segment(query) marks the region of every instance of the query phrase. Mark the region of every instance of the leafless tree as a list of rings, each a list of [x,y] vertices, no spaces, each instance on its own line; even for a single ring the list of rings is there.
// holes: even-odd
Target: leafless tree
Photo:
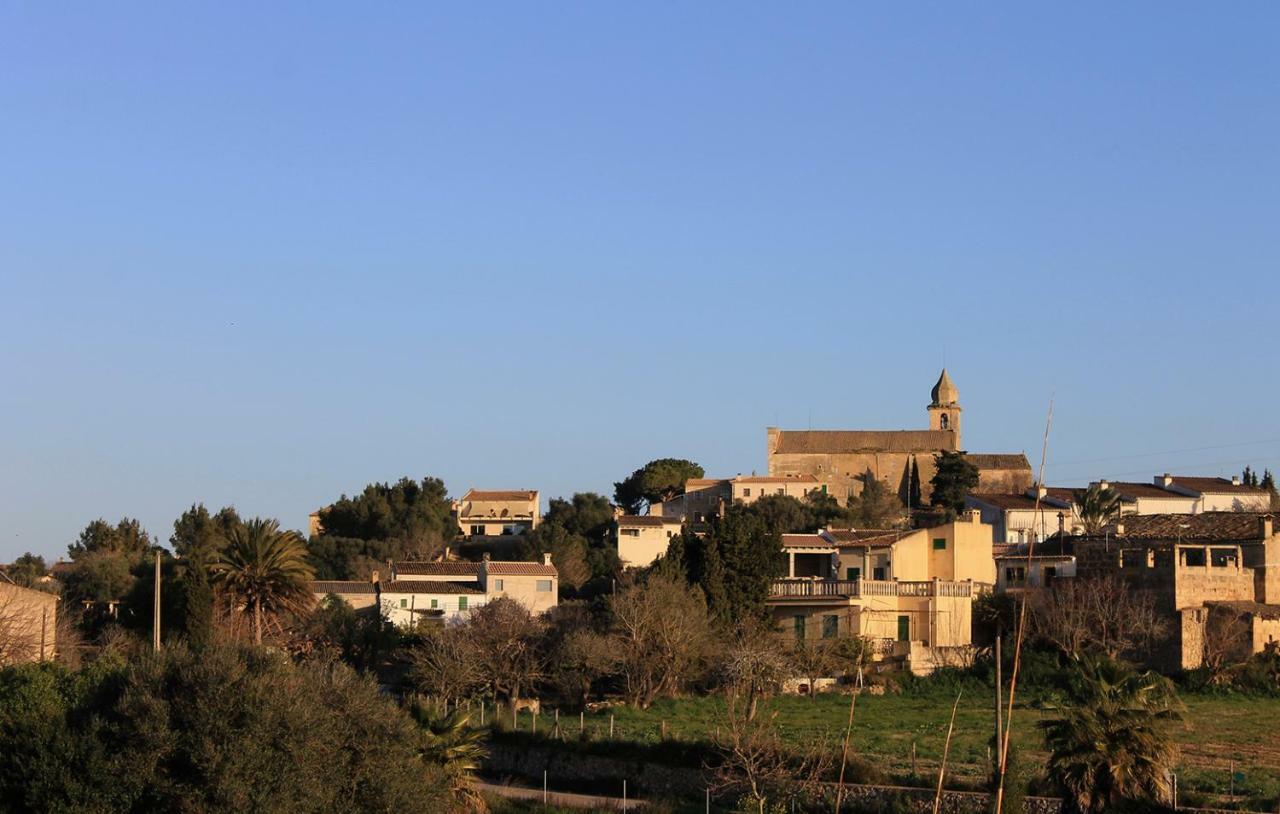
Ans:
[[[465,627],[475,664],[481,679],[491,690],[495,697],[505,697],[514,703],[520,699],[522,693],[544,677],[545,669],[542,650],[542,638],[545,632],[545,625],[541,618],[533,615],[520,603],[508,598],[499,598],[472,611]]]
[[[764,814],[770,801],[783,806],[788,800],[808,798],[819,790],[823,776],[829,772],[831,765],[828,750],[820,748],[804,753],[794,753],[787,750],[778,736],[772,715],[750,719],[736,698],[730,696],[722,725],[718,727],[714,742],[722,760],[713,772],[713,785],[717,789],[744,797],[760,814]]]
[[[421,643],[410,652],[411,666],[409,676],[419,691],[426,695],[451,701],[470,697],[485,683],[475,656],[469,630],[466,625],[457,625],[428,632]]]
[[[612,599],[613,627],[611,635],[619,660],[618,666],[628,703],[647,709],[659,695],[676,693],[701,667],[711,644],[711,630],[705,602],[700,592],[690,589],[680,578],[657,574],[644,583],[627,587]]]
[[[555,682],[563,696],[585,706],[589,699],[592,688],[597,680],[613,672],[619,660],[611,638],[589,629],[582,629],[570,632],[553,652],[551,672]]]
[[[1228,608],[1210,607],[1207,611],[1202,637],[1202,663],[1208,673],[1209,683],[1216,684],[1224,681],[1232,664],[1249,654],[1251,648],[1250,635],[1250,626],[1245,616]]]
[[[1150,591],[1134,589],[1127,581],[1111,575],[1099,577],[1057,580],[1052,587],[1034,592],[1028,599],[1033,634],[1053,644],[1073,658],[1089,650],[1097,650],[1114,659],[1122,655],[1144,652],[1166,632],[1168,624],[1157,612],[1155,598]]]
[[[729,693],[743,698],[747,718],[752,721],[756,717],[759,701],[763,698],[772,695],[789,675],[789,665],[781,642],[767,625],[756,622],[746,622],[739,627],[734,641],[726,650],[719,669]]]
[[[836,650],[835,640],[824,640],[810,641],[800,640],[794,642],[788,653],[788,659],[794,671],[805,678],[808,683],[810,695],[816,697],[816,683],[819,678],[828,677],[843,668],[842,661]]]

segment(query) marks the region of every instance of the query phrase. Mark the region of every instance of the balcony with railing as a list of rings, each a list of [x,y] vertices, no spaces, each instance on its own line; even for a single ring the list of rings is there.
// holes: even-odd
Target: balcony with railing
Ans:
[[[973,596],[973,583],[935,580],[924,581],[872,580],[860,579],[848,580],[806,578],[787,578],[774,580],[770,585],[770,599],[795,599],[812,598],[845,599],[876,597],[940,597],[963,598]]]

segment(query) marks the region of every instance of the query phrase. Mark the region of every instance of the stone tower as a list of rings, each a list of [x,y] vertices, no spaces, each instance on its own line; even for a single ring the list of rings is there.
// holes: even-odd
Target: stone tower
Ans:
[[[958,402],[958,391],[944,367],[939,379],[931,390],[931,402],[928,408],[930,429],[954,432],[956,439],[955,449],[963,449],[960,440],[962,410]]]

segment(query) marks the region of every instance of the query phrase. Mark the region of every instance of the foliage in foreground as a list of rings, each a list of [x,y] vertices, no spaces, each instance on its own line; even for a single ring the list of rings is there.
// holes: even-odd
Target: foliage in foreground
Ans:
[[[182,648],[144,656],[130,663],[105,658],[76,673],[48,663],[0,671],[0,739],[6,747],[0,762],[0,811],[333,811],[448,810],[447,784],[422,752],[419,728],[411,717],[378,694],[375,685],[344,666],[323,662],[298,665],[270,651],[212,646],[197,656]]]

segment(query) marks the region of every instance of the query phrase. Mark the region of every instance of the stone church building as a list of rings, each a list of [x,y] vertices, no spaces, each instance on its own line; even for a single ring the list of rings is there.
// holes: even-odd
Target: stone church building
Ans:
[[[783,430],[773,427],[767,428],[768,475],[778,477],[806,475],[816,477],[843,506],[849,495],[860,494],[862,487],[861,477],[868,469],[906,502],[912,491],[913,481],[917,481],[921,501],[927,503],[931,492],[930,482],[935,472],[935,456],[941,451],[961,451],[961,408],[957,389],[945,369],[931,391],[931,401],[927,408],[929,429],[884,431],[840,430]],[[979,468],[980,480],[975,492],[1021,494],[1033,485],[1032,471],[1024,453],[1008,454],[968,454],[967,458]]]

